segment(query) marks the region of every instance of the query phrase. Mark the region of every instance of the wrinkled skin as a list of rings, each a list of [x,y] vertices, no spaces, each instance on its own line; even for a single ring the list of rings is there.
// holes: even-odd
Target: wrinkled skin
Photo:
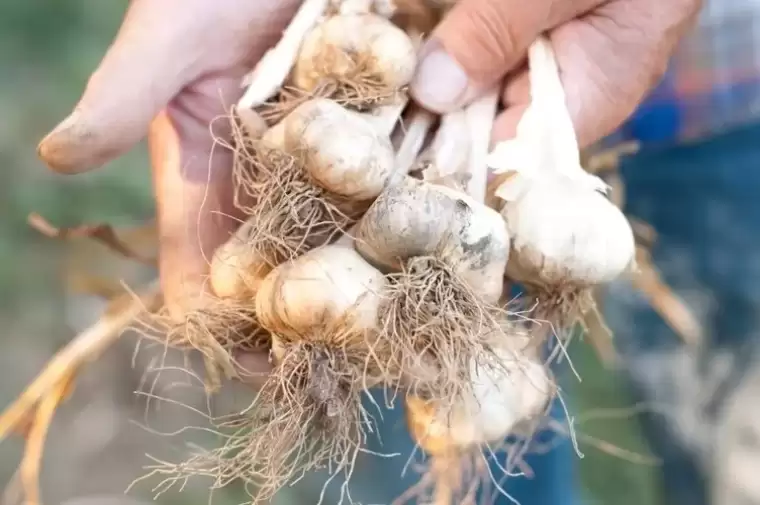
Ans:
[[[40,143],[39,152],[43,160],[58,172],[76,173],[92,169],[123,153],[147,135],[150,147],[161,244],[161,280],[170,310],[179,318],[199,295],[212,253],[236,226],[231,187],[231,154],[213,144],[208,124],[221,115],[241,96],[240,79],[276,40],[299,4],[295,0],[132,0],[121,29],[73,113]],[[523,65],[526,49],[538,33],[550,29],[568,98],[568,104],[582,144],[589,144],[612,130],[626,118],[663,71],[672,50],[698,9],[700,0],[531,0],[460,0],[436,30],[423,50],[424,59],[412,86],[413,97],[432,110],[445,111],[461,106],[506,77],[503,96],[506,109],[497,120],[492,140],[510,137],[528,99],[527,73]],[[228,136],[224,120],[214,123],[215,135]],[[252,356],[258,367],[267,362],[259,356]]]
[[[433,39],[424,49],[426,57],[412,86],[412,92],[416,99],[435,111],[447,111],[469,102],[506,76],[502,97],[506,109],[497,120],[492,137],[494,141],[512,137],[518,120],[529,102],[527,69],[525,59],[527,49],[539,33],[547,31],[553,44],[570,110],[580,143],[585,146],[608,134],[630,115],[646,93],[663,74],[668,60],[680,38],[691,25],[701,4],[701,0],[568,0],[460,0],[433,33]]]

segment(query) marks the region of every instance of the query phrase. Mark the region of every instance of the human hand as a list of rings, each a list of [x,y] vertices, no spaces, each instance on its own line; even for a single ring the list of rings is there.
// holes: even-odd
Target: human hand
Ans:
[[[241,78],[277,40],[300,3],[296,0],[132,0],[118,35],[89,82],[74,112],[40,143],[39,153],[43,160],[58,172],[73,174],[96,168],[123,153],[148,134],[157,210],[160,251],[160,275],[168,309],[177,318],[201,292],[212,252],[237,225],[231,177],[232,153],[215,144],[208,125],[227,111],[242,95]],[[225,121],[215,121],[214,135],[223,137],[231,135]]]
[[[423,50],[423,58],[412,86],[412,93],[418,102],[435,112],[446,112],[468,103],[506,77],[502,97],[505,109],[497,119],[492,134],[492,141],[514,137],[517,123],[530,102],[528,73],[525,58],[527,49],[540,33],[548,31],[557,59],[570,113],[581,145],[586,146],[610,133],[628,117],[663,73],[677,42],[699,10],[701,0],[533,0],[459,0],[433,33]]]

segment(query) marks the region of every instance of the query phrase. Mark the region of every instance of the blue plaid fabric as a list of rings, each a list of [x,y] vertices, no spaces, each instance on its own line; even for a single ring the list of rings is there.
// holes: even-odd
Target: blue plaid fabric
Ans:
[[[645,145],[699,140],[750,123],[760,118],[760,2],[756,0],[707,0],[695,28],[682,41],[662,81],[637,111],[610,140],[637,140]]]
[[[652,255],[666,282],[685,300],[706,330],[705,341],[697,348],[684,345],[641,295],[624,280],[612,284],[605,301],[606,318],[613,332],[635,400],[652,407],[654,411],[642,416],[643,429],[652,448],[662,460],[663,503],[674,505],[760,505],[760,489],[756,477],[760,471],[760,427],[755,407],[760,391],[760,198],[760,70],[760,0],[707,0],[697,27],[680,46],[662,83],[611,140],[639,140],[643,151],[622,161],[621,171],[626,185],[626,211],[654,226],[659,236]]]

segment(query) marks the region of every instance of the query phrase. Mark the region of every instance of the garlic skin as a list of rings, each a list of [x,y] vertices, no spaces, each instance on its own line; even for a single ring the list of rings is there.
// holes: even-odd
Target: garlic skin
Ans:
[[[361,219],[357,231],[355,248],[372,263],[391,271],[399,271],[404,262],[413,257],[435,255],[446,261],[470,288],[489,303],[497,302],[503,291],[503,276],[508,260],[510,239],[503,219],[498,213],[464,194],[446,187],[406,177],[399,183],[388,187],[377,199]]]
[[[367,200],[375,197],[383,190],[394,170],[394,151],[388,134],[378,130],[372,122],[360,114],[347,110],[332,100],[319,98],[310,100],[300,105],[271,130],[275,130],[263,139],[275,141],[281,136],[285,150],[294,153],[299,150],[306,150],[306,168],[319,185],[331,192],[358,200]]]
[[[333,75],[344,75],[349,78],[356,68],[351,58],[366,57],[372,73],[382,78],[384,86],[393,89],[399,89],[409,84],[413,76],[417,60],[416,50],[411,39],[407,34],[384,17],[374,14],[354,14],[334,16],[315,26],[303,41],[292,75],[294,86],[306,91],[312,91],[324,80],[324,67],[329,66],[329,73]]]
[[[381,292],[385,285],[385,276],[370,265],[350,246],[340,245],[328,245],[313,250],[294,260],[279,266],[262,280],[256,296],[256,313],[262,326],[275,334],[285,335],[293,339],[306,340],[323,330],[332,328],[341,333],[350,333],[353,328],[359,332],[376,329]]]
[[[241,225],[238,229],[226,242],[216,249],[211,260],[209,275],[211,288],[216,295],[222,298],[241,300],[255,296],[260,284],[266,275],[271,271],[271,267],[251,246],[248,238],[251,228],[255,226],[255,220],[249,220]]]
[[[613,281],[633,265],[635,253],[635,243],[632,230],[624,214],[603,195],[595,191],[591,191],[563,177],[549,177],[529,184],[517,200],[504,202],[501,212],[512,239],[512,250],[506,269],[508,277],[519,282],[553,286],[569,283],[577,287],[589,287]]]
[[[456,451],[466,451],[486,444],[499,442],[509,435],[517,423],[538,416],[546,407],[554,389],[551,379],[540,362],[523,358],[519,360],[514,352],[496,348],[496,359],[491,358],[491,366],[473,365],[470,372],[472,380],[473,394],[447,410],[436,409],[432,404],[411,396],[407,398],[408,417],[411,431],[416,441],[431,455],[442,455]]]

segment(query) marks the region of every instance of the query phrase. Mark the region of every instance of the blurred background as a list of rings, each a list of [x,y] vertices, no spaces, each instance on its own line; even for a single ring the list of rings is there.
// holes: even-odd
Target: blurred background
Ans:
[[[760,387],[752,388],[756,304],[760,278],[760,249],[750,237],[760,231],[760,216],[741,209],[758,207],[752,173],[760,169],[760,129],[752,125],[760,105],[756,75],[758,45],[753,36],[759,9],[755,2],[711,1],[698,35],[686,43],[661,87],[613,140],[637,139],[644,142],[642,152],[623,162],[630,211],[655,226],[660,236],[653,255],[664,276],[698,314],[708,333],[697,348],[684,345],[627,281],[611,286],[605,306],[623,359],[617,371],[604,368],[590,346],[574,343],[574,363],[584,379],[565,378],[584,457],[577,458],[584,497],[588,503],[623,505],[695,505],[699,502],[672,489],[673,482],[698,488],[727,468],[733,473],[760,471],[754,456],[724,450],[730,439],[743,448],[760,442],[753,425],[759,418],[730,407],[757,403]],[[104,305],[97,297],[77,291],[77,276],[118,272],[134,286],[156,273],[110,256],[99,247],[81,240],[66,244],[41,236],[26,224],[29,212],[38,212],[57,225],[107,222],[116,226],[138,227],[150,222],[153,206],[145,145],[92,174],[64,177],[51,174],[36,158],[35,147],[40,138],[69,112],[118,27],[127,2],[72,0],[64,2],[0,2],[0,317],[0,404],[8,405],[59,347],[97,318]],[[145,474],[146,453],[178,455],[184,448],[152,430],[168,432],[188,424],[203,425],[203,418],[186,409],[156,402],[146,407],[146,398],[132,394],[152,380],[147,370],[154,356],[149,349],[134,354],[137,339],[132,334],[86,370],[70,400],[58,412],[46,447],[42,491],[46,505],[92,494],[121,494],[133,480]],[[162,374],[154,390],[202,410],[207,406],[201,387],[187,378]],[[12,478],[21,453],[21,438],[11,438],[0,445],[0,487]],[[200,480],[181,495],[166,494],[159,503],[197,503],[209,500]],[[759,504],[760,493],[749,492],[713,500],[726,505]],[[240,503],[245,495],[235,489],[216,495],[216,503]],[[247,393],[231,388],[223,402],[247,401]],[[151,482],[131,490],[133,496],[151,496]],[[663,459],[689,461],[669,472]]]

